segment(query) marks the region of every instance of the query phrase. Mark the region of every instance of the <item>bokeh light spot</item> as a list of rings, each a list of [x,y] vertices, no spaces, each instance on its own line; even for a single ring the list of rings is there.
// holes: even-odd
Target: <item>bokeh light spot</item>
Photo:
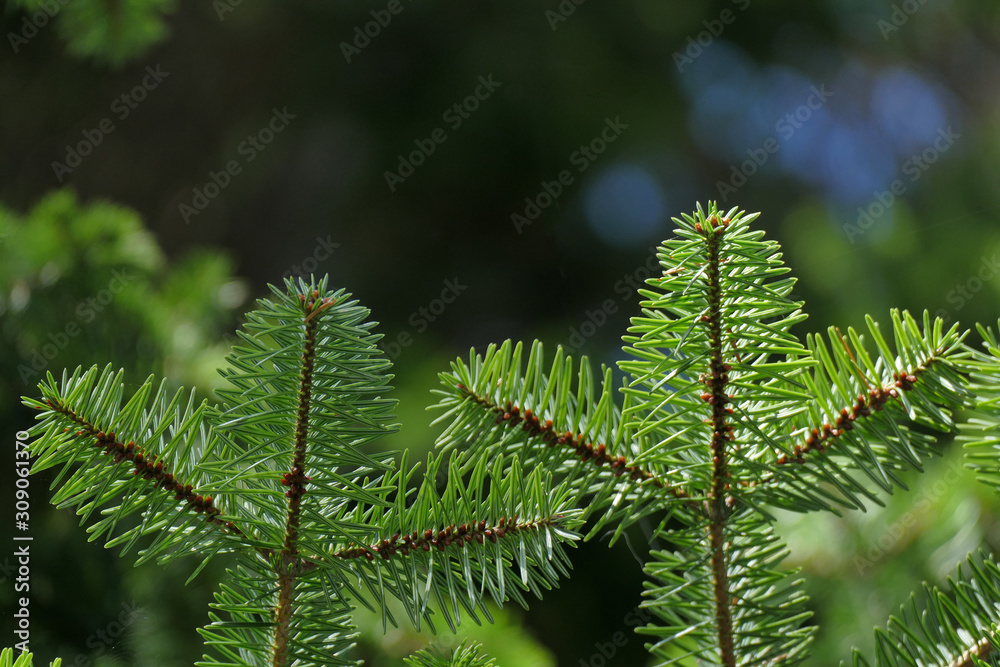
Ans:
[[[645,169],[632,165],[625,165],[610,168],[598,176],[588,189],[585,202],[585,216],[592,230],[605,242],[617,246],[624,247],[643,242],[654,236],[664,216],[665,206],[663,192],[654,179]]]

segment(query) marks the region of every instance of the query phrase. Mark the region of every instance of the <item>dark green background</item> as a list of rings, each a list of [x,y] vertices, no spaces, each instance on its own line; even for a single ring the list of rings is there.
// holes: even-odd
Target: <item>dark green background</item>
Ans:
[[[268,283],[337,245],[315,268],[363,300],[389,341],[413,341],[395,355],[401,429],[385,446],[426,451],[434,437],[425,408],[438,373],[458,354],[509,338],[570,344],[608,364],[619,358],[619,338],[638,303],[627,282],[641,278],[650,247],[672,233],[669,218],[714,198],[735,170],[755,171],[722,205],[764,212],[758,224],[781,243],[810,317],[799,333],[862,325],[865,312],[884,320],[889,308],[929,309],[952,320],[994,322],[1000,314],[997,79],[1000,8],[993,2],[764,2],[671,3],[654,0],[468,4],[405,0],[348,63],[344,48],[389,2],[108,3],[72,0],[24,43],[14,38],[46,3],[26,0],[4,7],[0,52],[0,342],[3,346],[0,431],[11,448],[3,488],[10,488],[14,433],[30,421],[16,397],[34,391],[17,370],[72,321],[82,326],[50,362],[47,370],[106,361],[125,366],[140,380],[150,371],[209,392],[231,328]],[[811,664],[835,664],[923,580],[941,580],[970,548],[997,542],[996,502],[966,477],[936,486],[957,453],[946,447],[949,458],[881,513],[783,522],[794,564],[803,568],[822,629]],[[185,568],[136,568],[87,540],[69,512],[47,509],[40,479],[33,491],[32,648],[41,656],[117,660],[100,664],[189,664],[201,653],[198,635],[221,564],[184,589]],[[526,643],[502,664],[587,664],[621,630],[629,640],[607,664],[643,664],[642,640],[631,633],[628,615],[639,602],[648,540],[638,531],[609,551],[599,542],[580,547],[574,577],[522,615],[528,634],[551,652],[547,662],[530,660]],[[179,208],[232,160],[241,169],[203,211],[186,221]],[[132,599],[142,610],[115,646],[100,657],[86,638],[111,623]],[[122,295],[85,323],[79,305],[100,293],[123,266],[136,275]],[[52,168],[107,117],[115,127],[69,175]],[[405,181],[389,189],[385,174],[431,136],[446,136]],[[251,162],[240,144],[267,125],[275,108],[295,116]],[[383,640],[366,634],[367,653],[389,665],[418,642],[397,632]],[[528,226],[511,219],[565,171],[559,195]],[[608,119],[628,125],[594,161],[580,162],[579,148],[599,136]],[[475,92],[481,76],[499,83],[458,126],[448,111]],[[120,98],[147,77],[147,66],[168,74],[125,116]],[[859,208],[871,210],[898,179],[893,202],[858,235]],[[955,138],[922,169],[914,163],[948,127]],[[430,318],[447,280],[465,286],[442,312]],[[930,501],[902,533],[895,528],[923,491]],[[832,93],[818,108],[802,111],[814,89]],[[13,598],[8,578],[0,589],[5,610]],[[513,630],[492,635],[496,653]],[[878,548],[871,568],[855,560]]]

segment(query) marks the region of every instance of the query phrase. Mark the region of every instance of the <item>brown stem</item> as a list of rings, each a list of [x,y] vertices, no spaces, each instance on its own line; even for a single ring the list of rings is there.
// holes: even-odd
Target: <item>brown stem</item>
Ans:
[[[803,444],[794,446],[794,456],[784,455],[777,459],[776,465],[785,465],[791,463],[805,463],[804,454],[812,452],[823,453],[832,441],[854,428],[854,423],[857,419],[870,417],[884,409],[891,400],[899,398],[900,393],[912,390],[920,375],[938,359],[933,355],[925,362],[911,372],[900,372],[895,375],[895,381],[887,386],[872,388],[867,394],[860,394],[851,408],[844,407],[833,424],[825,423],[819,428],[813,428]]]
[[[126,460],[133,468],[132,475],[141,475],[144,479],[153,481],[153,487],[174,493],[174,499],[184,504],[198,513],[204,513],[206,521],[219,526],[228,533],[246,539],[245,533],[231,521],[224,521],[218,517],[222,513],[215,504],[212,496],[198,494],[191,484],[186,484],[169,471],[169,467],[161,457],[150,456],[147,450],[131,441],[124,443],[118,441],[114,432],[104,432],[99,427],[80,416],[73,410],[60,402],[48,398],[46,402],[50,409],[79,427],[75,435],[79,437],[91,437],[95,439],[93,446],[103,448],[104,454],[113,456],[116,464]],[[262,555],[269,556],[271,552],[267,550],[261,550]]]
[[[996,652],[993,646],[988,638],[983,638],[954,661],[949,663],[948,667],[973,667],[974,664],[973,657],[974,656],[984,661]]]
[[[289,631],[294,609],[294,595],[295,581],[301,569],[298,536],[302,498],[306,492],[306,487],[310,478],[305,475],[306,451],[314,367],[318,314],[336,302],[328,297],[320,300],[318,291],[314,290],[310,297],[299,295],[304,307],[305,342],[303,349],[297,412],[293,446],[293,461],[290,471],[284,474],[280,483],[288,487],[285,495],[289,499],[285,525],[285,536],[278,565],[278,593],[274,613],[275,624],[272,657],[272,667],[284,667],[289,661]]]
[[[732,428],[726,421],[733,409],[727,407],[731,397],[725,392],[730,368],[724,361],[725,342],[723,338],[720,241],[729,220],[712,215],[707,221],[707,229],[697,228],[706,238],[708,255],[706,276],[708,291],[708,310],[701,320],[707,324],[710,350],[710,376],[705,379],[708,390],[702,397],[712,408],[712,432],[711,447],[713,467],[712,490],[710,498],[706,503],[710,522],[709,531],[720,658],[724,667],[736,667],[734,632],[728,576],[728,554],[726,550],[726,524],[731,513],[726,494],[729,484],[727,445],[733,439]]]
[[[461,548],[474,541],[481,544],[488,540],[495,543],[500,539],[517,532],[554,524],[555,519],[546,519],[535,521],[518,523],[518,518],[515,514],[512,518],[501,517],[497,523],[491,526],[484,520],[471,524],[451,525],[439,530],[427,529],[422,534],[418,531],[402,536],[398,533],[372,546],[346,549],[332,555],[339,558],[350,559],[365,558],[371,562],[376,556],[386,560],[394,556],[408,556],[410,552],[429,551],[433,548],[442,551],[453,545]]]
[[[296,577],[296,572],[293,564],[287,560],[282,559],[279,565],[280,569],[278,573],[277,601],[274,613],[275,623],[275,628],[272,646],[272,666],[277,667],[283,667],[287,664],[289,655],[289,631],[294,603],[294,589]]]
[[[649,481],[653,485],[666,490],[677,498],[688,498],[688,493],[682,489],[668,484],[653,473],[643,469],[636,465],[629,465],[625,457],[621,456],[615,457],[607,452],[605,445],[588,443],[582,436],[568,431],[561,433],[556,431],[551,420],[542,421],[529,408],[524,410],[508,401],[503,408],[488,399],[477,395],[460,383],[457,388],[470,400],[486,407],[497,414],[496,423],[503,423],[512,428],[519,425],[532,436],[539,437],[550,447],[568,447],[584,462],[590,462],[598,466],[608,465],[618,477],[626,473],[631,481]]]

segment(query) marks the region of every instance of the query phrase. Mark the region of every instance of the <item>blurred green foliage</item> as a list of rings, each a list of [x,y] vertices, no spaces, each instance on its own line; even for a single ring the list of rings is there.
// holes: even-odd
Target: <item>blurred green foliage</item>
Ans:
[[[926,474],[910,473],[905,480],[909,490],[887,498],[886,507],[863,513],[850,513],[839,519],[828,515],[809,516],[780,513],[779,532],[788,542],[792,553],[786,563],[789,567],[802,567],[806,573],[806,586],[816,613],[815,622],[820,628],[812,653],[824,664],[837,664],[855,646],[871,655],[875,641],[869,627],[883,627],[890,614],[896,614],[920,581],[941,582],[954,575],[956,564],[981,546],[995,553],[1000,547],[1000,527],[995,492],[976,482],[973,474],[963,466],[961,447],[947,447],[942,458],[929,464]]]
[[[425,631],[415,632],[411,626],[402,624],[395,628],[383,624],[382,615],[360,608],[356,614],[360,634],[357,653],[368,667],[399,667],[407,657],[425,648],[445,654],[450,654],[471,641],[479,645],[487,655],[496,660],[498,666],[513,665],[525,667],[554,667],[558,664],[553,655],[538,643],[538,639],[523,627],[516,608],[498,609],[491,604],[490,611],[495,622],[477,625],[469,623],[461,627],[461,636],[452,635],[445,630],[435,636]],[[389,608],[397,618],[406,618],[401,605],[395,604]]]
[[[232,326],[247,295],[246,283],[233,277],[231,261],[219,252],[201,251],[168,263],[157,242],[133,210],[104,201],[81,203],[71,190],[52,191],[25,215],[0,206],[0,406],[0,431],[9,435],[30,425],[30,415],[16,407],[22,394],[35,395],[37,381],[48,372],[59,375],[64,368],[111,363],[124,368],[137,386],[151,372],[169,378],[171,382],[210,391],[219,379],[216,370],[228,348],[222,332]],[[135,568],[89,542],[70,512],[57,510],[46,503],[50,474],[31,478],[31,575],[32,649],[41,658],[63,657],[68,665],[157,664],[188,664],[199,656],[194,619],[204,619],[216,569],[184,588],[185,572],[152,567]],[[6,555],[0,604],[10,609],[15,594]],[[13,466],[3,465],[0,486],[13,489]],[[126,628],[124,633],[102,635],[116,621]],[[191,642],[177,642],[176,636],[190,635]]]
[[[49,193],[24,217],[0,206],[0,317],[0,340],[12,354],[4,355],[0,401],[15,401],[21,393],[34,387],[46,370],[58,373],[61,368],[112,362],[142,373],[157,372],[189,386],[193,384],[206,391],[219,384],[214,369],[229,347],[220,337],[248,296],[246,284],[232,276],[232,262],[217,252],[198,251],[171,263],[167,261],[156,241],[133,210],[101,200],[82,205],[70,189]]]
[[[142,55],[168,35],[166,15],[175,9],[175,0],[120,0],[110,3],[99,0],[11,0],[25,11],[25,17],[36,30],[41,29],[51,22],[56,23],[61,38],[65,40],[68,52],[73,56],[91,58],[97,62],[120,66]],[[22,25],[21,37],[30,39],[33,34],[26,23]],[[18,40],[9,36],[16,54],[20,46]]]

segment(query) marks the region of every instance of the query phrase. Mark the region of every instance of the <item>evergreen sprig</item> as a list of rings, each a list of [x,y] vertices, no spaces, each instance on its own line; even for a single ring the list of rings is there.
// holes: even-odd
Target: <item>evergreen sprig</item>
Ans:
[[[23,652],[15,658],[13,649],[9,648],[0,649],[0,667],[33,667],[34,663],[33,654],[29,652]],[[61,667],[62,663],[61,659],[58,658],[50,663],[49,667]]]
[[[40,383],[41,397],[24,400],[39,413],[31,448],[35,471],[58,467],[53,502],[75,508],[93,536],[147,561],[199,555],[203,565],[220,552],[236,554],[202,631],[209,652],[199,665],[351,665],[356,603],[381,613],[384,625],[396,623],[389,604],[398,600],[413,626],[491,621],[486,602],[527,604],[570,574],[569,546],[601,534],[616,540],[635,522],[647,519],[659,546],[650,552],[644,601],[654,621],[640,629],[657,664],[788,665],[806,662],[813,633],[800,579],[781,565],[789,549],[772,529],[775,508],[800,512],[862,510],[905,486],[902,475],[939,453],[941,438],[959,429],[978,477],[1000,491],[1000,339],[984,327],[985,350],[970,349],[957,325],[891,310],[886,334],[870,316],[864,332],[836,327],[801,340],[792,329],[805,318],[777,244],[752,225],[756,216],[711,206],[676,220],[676,234],[659,248],[660,274],[649,279],[626,336],[620,384],[610,369],[572,358],[558,347],[548,360],[542,345],[506,342],[454,362],[437,393],[441,434],[424,467],[370,445],[394,429],[389,369],[367,310],[325,281],[289,281],[250,313],[222,373],[227,382],[217,406],[149,379],[128,396],[121,371],[80,368]],[[1000,570],[987,554],[972,558],[945,590],[928,587],[876,634],[875,665],[999,665]],[[409,658],[410,665],[492,665],[477,645],[452,652],[423,651]],[[955,415],[968,408],[972,416],[960,424]],[[853,665],[871,664],[855,651]]]
[[[446,423],[437,447],[454,452],[461,466],[515,452],[526,465],[542,468],[579,490],[575,500],[592,520],[586,538],[613,530],[613,542],[627,525],[644,518],[656,521],[655,538],[670,546],[651,551],[645,603],[658,620],[638,631],[656,639],[646,646],[661,664],[788,665],[806,661],[811,634],[800,581],[779,566],[788,549],[771,529],[773,509],[839,512],[883,503],[880,496],[905,487],[900,476],[938,453],[940,435],[955,431],[955,414],[974,401],[967,374],[979,367],[985,385],[998,370],[962,343],[966,334],[926,314],[919,320],[904,312],[889,312],[890,338],[868,317],[865,333],[832,327],[826,336],[797,337],[791,329],[805,318],[777,244],[751,225],[757,216],[711,206],[676,220],[675,236],[659,247],[660,274],[646,281],[640,310],[623,338],[629,358],[618,364],[626,377],[616,393],[609,368],[595,378],[585,358],[576,365],[557,348],[551,366],[544,363],[541,344],[532,345],[525,364],[522,345],[508,342],[456,363],[442,378],[439,421]],[[987,633],[954,644],[941,665],[947,665],[987,638]]]
[[[30,447],[34,472],[57,467],[53,503],[77,509],[93,538],[138,554],[138,562],[198,555],[202,560],[192,577],[216,554],[235,551],[236,561],[219,589],[203,634],[209,653],[199,665],[351,665],[355,630],[351,615],[355,603],[381,608],[386,622],[393,622],[386,598],[398,599],[415,626],[439,616],[454,630],[464,615],[490,618],[483,601],[527,603],[524,592],[537,596],[569,573],[565,546],[574,543],[581,513],[543,470],[522,470],[516,456],[481,461],[466,477],[450,466],[443,489],[435,483],[445,458],[431,457],[423,476],[403,458],[371,449],[370,443],[394,430],[389,368],[366,310],[342,290],[329,290],[325,279],[317,283],[289,282],[250,314],[222,373],[228,383],[219,406],[195,401],[193,392],[171,391],[149,379],[127,396],[122,371],[93,368],[48,377],[40,386],[42,396],[24,401],[39,412]]]
[[[956,580],[948,579],[947,591],[925,585],[922,597],[911,596],[909,603],[900,607],[900,616],[891,616],[885,630],[875,630],[877,664],[890,666],[922,664],[955,667],[970,667],[975,664],[995,665],[1000,654],[997,627],[1000,620],[1000,568],[987,556],[979,554],[968,558],[968,575],[959,564]],[[855,650],[852,665],[869,667],[870,663]]]
[[[463,642],[451,652],[447,652],[432,648],[422,650],[409,657],[404,661],[411,667],[495,667],[496,662],[483,653],[482,647],[477,644]]]

